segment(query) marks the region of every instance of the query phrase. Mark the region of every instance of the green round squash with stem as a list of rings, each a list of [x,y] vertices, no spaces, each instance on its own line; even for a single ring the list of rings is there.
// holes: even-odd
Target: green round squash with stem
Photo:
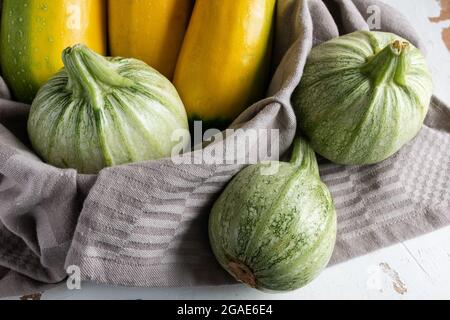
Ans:
[[[290,291],[301,287],[312,281],[328,263],[334,247],[336,236],[336,214],[331,196],[326,186],[320,179],[315,153],[303,139],[298,138],[294,143],[294,149],[291,162],[276,162],[278,170],[275,174],[266,174],[267,164],[260,164],[249,166],[239,173],[229,184],[213,206],[209,220],[209,234],[211,247],[219,263],[227,271],[237,280],[262,291]]]
[[[432,79],[424,57],[420,51],[406,40],[391,33],[359,31],[328,41],[313,48],[308,58],[300,84],[293,94],[292,101],[297,114],[300,128],[307,137],[315,151],[324,157],[338,164],[357,165],[373,164],[384,160],[394,154],[404,145],[415,137],[421,128],[427,112],[432,94]]]
[[[180,143],[171,137],[178,130],[186,136],[179,140],[188,141],[189,135],[187,117],[183,104],[174,86],[162,75],[144,63],[136,59],[114,58],[106,58],[95,53],[82,44],[67,48],[63,53],[64,68],[40,89],[32,105],[28,122],[28,133],[35,151],[47,162],[57,167],[77,169],[81,173],[96,173],[105,167],[128,163],[162,158],[171,156],[172,148]]]

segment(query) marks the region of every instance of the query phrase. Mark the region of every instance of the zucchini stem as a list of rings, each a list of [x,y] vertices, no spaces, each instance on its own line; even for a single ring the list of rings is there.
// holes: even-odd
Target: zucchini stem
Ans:
[[[79,44],[72,47],[66,48],[63,52],[62,58],[69,77],[69,90],[73,90],[75,94],[79,96],[84,94],[84,90],[92,100],[96,100],[106,87],[131,87],[134,83],[129,79],[125,78],[118,73],[115,66],[105,58],[97,54],[84,45]]]
[[[374,82],[375,86],[381,85],[392,81],[397,84],[402,86],[406,84],[406,73],[409,67],[409,54],[410,44],[405,41],[395,40],[368,60],[367,63],[363,65],[362,72],[371,78]]]
[[[93,110],[93,114],[100,146],[104,160],[106,166],[111,166],[115,164],[113,160],[112,154],[106,139],[104,127],[108,127],[108,121],[104,113],[105,93],[109,91],[112,86],[132,86],[132,81],[120,75],[112,64],[108,60],[92,51],[88,47],[79,44],[72,47],[66,48],[63,52],[62,57],[68,77],[67,89],[72,92],[75,98],[84,99],[88,99]]]
[[[293,144],[294,146],[291,158],[290,163],[298,167],[303,170],[307,170],[314,174],[314,175],[319,176],[319,169],[316,156],[314,151],[305,139],[301,137],[296,137]]]

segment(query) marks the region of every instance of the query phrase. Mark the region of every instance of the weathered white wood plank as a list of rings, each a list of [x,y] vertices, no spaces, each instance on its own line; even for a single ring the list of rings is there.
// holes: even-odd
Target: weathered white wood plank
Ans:
[[[351,299],[450,299],[450,227],[448,227],[418,238],[386,248],[370,254],[327,269],[321,276],[308,286],[297,291],[285,294],[264,294],[240,285],[234,286],[166,289],[124,288],[84,284],[82,290],[69,291],[63,286],[50,290],[43,295],[43,299],[220,299]]]

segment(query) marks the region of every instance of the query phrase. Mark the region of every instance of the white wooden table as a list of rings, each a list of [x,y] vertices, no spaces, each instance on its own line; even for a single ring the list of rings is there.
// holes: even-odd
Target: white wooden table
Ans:
[[[41,299],[218,299],[222,300],[231,299],[450,299],[450,226],[429,234],[395,245],[326,269],[319,278],[305,288],[286,294],[264,294],[240,285],[217,287],[158,289],[138,288],[123,288],[83,283],[81,290],[68,290],[64,284],[44,293]],[[450,0],[385,0],[405,14],[426,41],[429,63],[434,76],[435,92],[440,98],[450,104]]]

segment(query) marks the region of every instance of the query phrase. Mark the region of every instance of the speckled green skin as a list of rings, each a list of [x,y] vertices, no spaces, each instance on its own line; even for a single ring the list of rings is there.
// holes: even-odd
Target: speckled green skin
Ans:
[[[32,105],[28,123],[28,133],[34,149],[47,162],[58,167],[76,169],[81,173],[96,173],[105,167],[127,163],[161,158],[170,156],[173,146],[181,142],[171,140],[173,131],[184,128],[185,135],[189,135],[187,116],[183,105],[173,85],[163,76],[155,70],[138,60],[118,58],[106,59],[81,45],[64,50],[63,57],[65,68],[40,89]]]
[[[24,39],[28,37],[29,26],[27,24],[30,20],[30,14],[32,13],[23,6],[29,3],[22,1],[3,1],[2,5],[2,9],[0,43],[0,50],[1,54],[0,58],[2,75],[7,82],[16,99],[26,103],[31,103],[35,95],[39,88],[38,84],[34,80],[27,61],[30,61],[30,54],[29,47]]]
[[[417,135],[422,125],[428,109],[432,93],[432,79],[424,57],[419,50],[410,44],[409,48],[397,49],[392,46],[395,40],[407,41],[393,34],[378,32],[359,31],[332,40],[315,47],[308,58],[302,79],[292,98],[297,114],[300,128],[309,139],[312,146],[316,152],[336,163],[354,165],[372,164],[384,160],[392,155]]]
[[[270,175],[263,175],[261,169],[263,164],[249,166],[238,174],[230,183],[215,203],[210,214],[209,227],[210,242],[214,253],[222,267],[238,279],[238,277],[230,267],[230,263],[243,264],[252,272],[256,282],[255,288],[264,291],[287,291],[299,288],[310,282],[327,264],[333,251],[336,235],[336,215],[331,196],[326,186],[321,182],[314,153],[304,141],[297,140],[292,163],[280,163],[278,174]]]

